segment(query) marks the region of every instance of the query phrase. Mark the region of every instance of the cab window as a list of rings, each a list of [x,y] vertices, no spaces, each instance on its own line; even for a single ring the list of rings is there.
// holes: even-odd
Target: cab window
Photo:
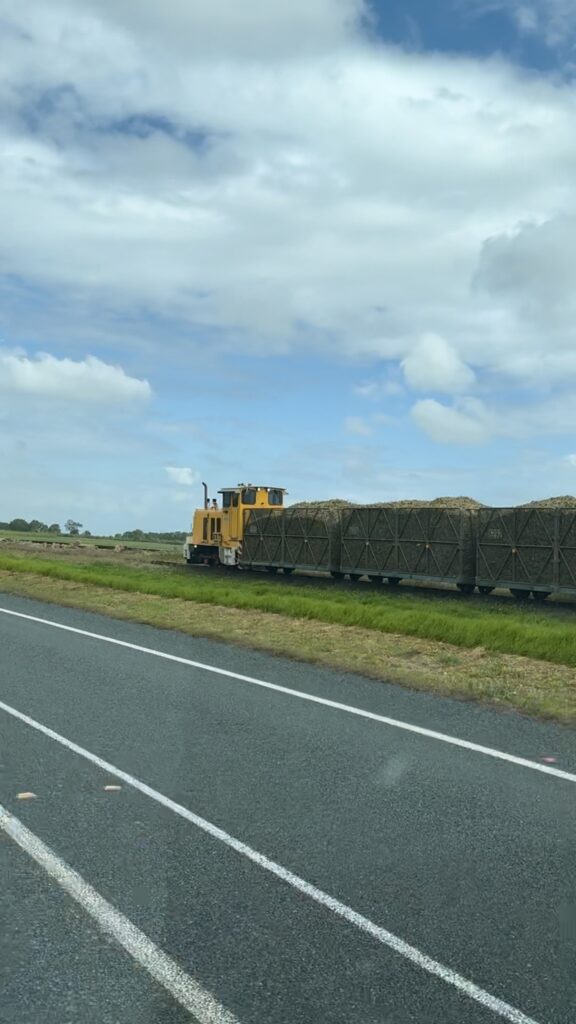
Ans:
[[[269,489],[268,496],[269,504],[275,506],[281,506],[283,503],[283,494],[281,490],[277,489]]]
[[[223,498],[222,505],[224,509],[234,508],[238,508],[238,500],[239,496],[237,492],[223,492]]]
[[[242,491],[242,500],[243,504],[248,505],[256,505],[256,489],[247,488]]]
[[[205,516],[203,520],[203,540],[207,541],[208,537],[208,525],[209,517]]]

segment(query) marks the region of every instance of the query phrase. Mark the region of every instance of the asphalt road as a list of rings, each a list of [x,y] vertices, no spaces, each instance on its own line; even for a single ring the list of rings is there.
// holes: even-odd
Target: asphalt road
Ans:
[[[0,612],[0,803],[8,813],[0,815],[1,1021],[11,1024],[177,1024],[190,1020],[268,1024],[482,1024],[499,1021],[572,1024],[576,1017],[576,734],[570,730],[181,635],[0,594],[0,607],[154,650],[153,654]],[[468,742],[471,748],[352,712],[353,708]],[[185,992],[201,993],[193,1016]],[[102,908],[103,899],[113,908],[115,933]],[[229,676],[187,664],[189,660],[229,672]],[[120,943],[138,929],[130,949]],[[559,773],[537,771],[523,759]]]

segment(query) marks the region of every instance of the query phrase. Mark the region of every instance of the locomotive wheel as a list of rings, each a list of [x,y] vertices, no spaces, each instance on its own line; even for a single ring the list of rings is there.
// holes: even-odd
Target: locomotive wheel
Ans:
[[[540,591],[532,591],[532,595],[535,601],[542,603],[547,600],[550,595],[550,592]]]

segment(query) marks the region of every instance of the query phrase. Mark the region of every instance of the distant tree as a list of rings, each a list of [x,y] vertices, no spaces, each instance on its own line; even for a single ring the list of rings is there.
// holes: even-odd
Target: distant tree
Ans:
[[[30,528],[29,523],[25,520],[21,518],[16,518],[10,522],[8,527],[10,530],[22,532],[29,532]]]
[[[39,533],[47,531],[47,525],[40,521],[33,519],[29,524],[29,528],[30,532]]]
[[[92,535],[90,531],[88,530],[84,530],[82,534],[83,538],[84,537],[90,538]]]
[[[113,538],[117,540],[131,541],[176,542],[183,541],[186,536],[186,532],[182,531],[160,532],[154,531],[144,531],[141,529],[136,529],[114,534]]]
[[[65,528],[68,533],[72,536],[78,536],[83,525],[82,523],[70,519],[66,521]]]
[[[60,526],[58,523],[54,523],[49,526],[48,527],[47,532],[54,534],[60,535],[62,531]]]

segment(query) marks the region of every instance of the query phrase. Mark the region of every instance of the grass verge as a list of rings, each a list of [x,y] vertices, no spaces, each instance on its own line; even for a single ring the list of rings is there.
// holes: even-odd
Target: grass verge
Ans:
[[[236,594],[234,583],[193,578],[173,579],[143,571],[53,564],[42,566],[35,560],[32,574],[25,559],[15,558],[18,567],[4,565],[7,559],[0,556],[0,590],[162,627],[233,643],[394,682],[416,688],[516,709],[537,717],[550,718],[570,724],[576,724],[576,675],[570,665],[556,664],[490,649],[484,644],[453,644],[430,636],[407,635],[399,625],[393,628],[393,611],[408,601],[407,615],[418,599],[371,595],[335,594],[333,599],[298,593],[275,593],[273,583],[244,584]],[[358,622],[331,621],[311,613],[317,605],[330,605],[332,599],[341,613],[350,605],[350,618],[361,620],[366,611],[369,627]],[[573,623],[559,624],[546,620],[542,627],[573,633]],[[463,614],[452,607],[433,614],[443,620]],[[377,602],[388,617],[378,620],[372,605]],[[271,598],[291,611],[277,612]],[[425,618],[433,615],[420,605],[420,614]],[[494,614],[506,620],[506,612],[500,610]],[[95,578],[103,574],[107,585]],[[296,614],[304,607],[306,615]]]
[[[446,604],[426,602],[413,595],[393,594],[385,590],[374,591],[366,587],[359,591],[318,588],[283,587],[251,575],[247,581],[235,573],[224,579],[201,573],[177,574],[170,571],[161,573],[142,566],[93,563],[67,564],[54,560],[0,554],[0,569],[95,585],[112,589],[225,607],[274,613],[287,617],[343,626],[355,626],[383,633],[392,633],[446,643],[463,648],[481,647],[492,652],[505,653],[576,667],[576,631],[572,617],[556,620],[532,607],[520,608],[514,605],[486,604],[463,599]]]

